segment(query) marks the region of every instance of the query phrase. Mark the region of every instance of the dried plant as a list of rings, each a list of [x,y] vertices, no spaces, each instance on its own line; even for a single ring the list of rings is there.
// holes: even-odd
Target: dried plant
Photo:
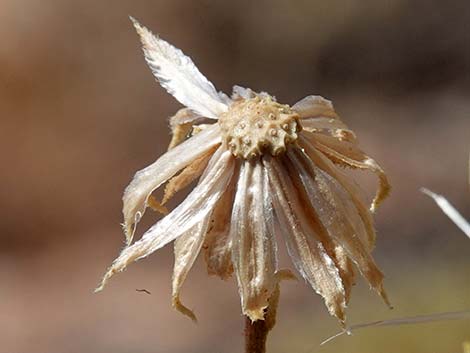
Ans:
[[[242,311],[252,322],[267,319],[267,310],[275,310],[279,279],[292,276],[289,271],[278,269],[275,234],[279,231],[285,239],[290,256],[299,273],[325,301],[328,310],[344,324],[346,308],[355,279],[355,267],[363,275],[373,289],[388,303],[383,287],[383,276],[371,255],[376,237],[371,214],[388,194],[390,187],[383,169],[359,148],[356,136],[339,118],[331,102],[319,96],[308,96],[292,106],[278,103],[275,98],[266,93],[259,93],[235,85],[231,98],[217,90],[198,70],[189,57],[133,20],[134,25],[141,39],[146,60],[155,76],[164,88],[185,106],[170,121],[173,137],[168,151],[151,165],[136,174],[123,196],[124,229],[127,245],[105,275],[98,291],[117,272],[124,270],[130,263],[145,257],[174,240],[175,261],[172,290],[173,306],[195,320],[194,313],[181,304],[180,297],[181,287],[198,254],[203,251],[209,273],[227,279],[234,272],[238,282]],[[136,226],[147,207],[166,213],[165,205],[172,196],[195,180],[197,184],[184,201],[149,229],[140,240],[132,243]],[[366,204],[356,183],[342,171],[343,167],[372,171],[379,177],[379,188],[370,208]],[[159,203],[151,193],[166,183],[163,200]]]

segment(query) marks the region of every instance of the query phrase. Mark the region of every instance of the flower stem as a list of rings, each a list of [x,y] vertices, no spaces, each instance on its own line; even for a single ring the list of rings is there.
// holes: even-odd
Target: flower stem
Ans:
[[[278,283],[269,301],[269,305],[265,312],[265,319],[252,322],[249,317],[245,317],[245,353],[266,353],[266,344],[268,333],[274,326],[276,322],[276,315],[280,292]]]

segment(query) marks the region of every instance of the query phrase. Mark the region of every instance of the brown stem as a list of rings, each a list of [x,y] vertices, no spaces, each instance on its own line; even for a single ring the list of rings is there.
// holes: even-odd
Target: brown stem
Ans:
[[[277,309],[279,298],[279,286],[278,284],[269,301],[269,305],[265,313],[265,319],[252,322],[249,317],[245,317],[245,353],[266,353],[266,344],[268,332],[275,326]]]
[[[245,353],[266,353],[266,344],[267,336],[269,331],[266,324],[266,320],[258,320],[254,322],[251,322],[251,318],[245,317]]]

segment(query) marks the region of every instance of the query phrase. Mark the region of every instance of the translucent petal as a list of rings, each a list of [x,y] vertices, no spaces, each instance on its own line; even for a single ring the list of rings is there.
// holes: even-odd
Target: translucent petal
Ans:
[[[304,135],[312,142],[315,147],[329,157],[334,162],[346,166],[362,169],[369,170],[376,174],[379,179],[379,187],[371,206],[371,211],[374,212],[385,198],[389,195],[391,187],[389,183],[386,175],[382,168],[371,158],[358,148],[357,144],[353,144],[346,141],[339,141],[335,138],[323,135],[305,133]]]
[[[331,101],[319,96],[310,95],[297,102],[292,108],[292,109],[298,113],[301,118],[312,118],[319,117],[334,118],[338,118]]]
[[[308,196],[312,206],[321,223],[328,233],[331,238],[346,251],[347,255],[355,262],[359,270],[369,283],[384,299],[388,303],[383,287],[383,275],[376,265],[370,253],[366,230],[354,204],[348,194],[337,181],[322,170],[314,165],[310,159],[299,149],[291,149],[287,155],[292,163],[294,168],[298,171],[303,188]]]
[[[322,117],[316,118],[307,118],[302,120],[301,123],[302,129],[313,133],[324,134],[331,136],[341,141],[356,142],[356,137],[355,133],[351,130],[339,119],[330,118]]]
[[[131,242],[135,229],[135,225],[139,222],[147,206],[147,201],[152,192],[160,186],[179,171],[198,158],[214,146],[220,143],[220,134],[218,125],[213,125],[182,143],[164,154],[155,162],[149,166],[137,172],[132,181],[126,189],[123,196],[123,204],[124,226],[127,242]]]
[[[348,129],[347,125],[339,119],[330,118],[324,117],[318,117],[314,118],[306,118],[301,121],[301,124],[303,128],[309,131],[314,130],[318,130],[327,129],[331,130],[342,129]]]
[[[163,87],[181,103],[195,112],[205,117],[217,119],[218,115],[228,110],[227,106],[223,101],[215,89],[212,83],[207,80],[196,67],[190,58],[186,56],[183,52],[162,39],[153,35],[148,29],[140,25],[135,19],[131,19],[141,39],[146,60],[153,73]]]
[[[179,205],[169,214],[158,222],[147,231],[140,240],[125,248],[114,262],[104,277],[100,287],[96,290],[101,290],[112,275],[125,269],[128,264],[145,257],[177,238],[205,219],[212,211],[220,196],[224,193],[228,183],[233,173],[234,167],[234,159],[230,152],[226,151],[221,155],[217,154],[213,155],[218,159],[214,163],[209,165],[209,169],[200,182],[180,205]]]
[[[308,201],[324,228],[330,233],[335,233],[336,231],[349,232],[364,246],[368,248],[368,237],[366,229],[356,207],[347,191],[332,177],[315,165],[312,161],[304,152],[299,149],[290,149],[287,155],[292,164],[291,168],[297,171],[296,176],[299,180],[300,188],[305,191],[308,197]]]
[[[310,158],[317,166],[336,179],[350,195],[365,226],[368,234],[369,244],[370,249],[372,249],[375,243],[376,235],[371,214],[362,196],[363,192],[357,184],[351,178],[347,176],[322,153],[315,149],[311,143],[301,135],[299,141],[301,146]]]
[[[263,161],[269,175],[276,215],[278,216],[282,230],[286,238],[289,253],[298,271],[318,294],[322,296],[330,313],[338,318],[343,323],[345,319],[346,295],[339,271],[331,257],[327,253],[304,210],[297,191],[285,169],[276,159],[266,155]]]
[[[237,277],[243,312],[253,321],[264,319],[264,310],[268,305],[268,301],[276,285],[275,274],[277,264],[276,257],[276,249],[274,235],[274,226],[273,213],[267,177],[259,160],[253,161],[244,161],[241,167],[233,209],[231,227],[231,237],[233,241],[232,259]]]

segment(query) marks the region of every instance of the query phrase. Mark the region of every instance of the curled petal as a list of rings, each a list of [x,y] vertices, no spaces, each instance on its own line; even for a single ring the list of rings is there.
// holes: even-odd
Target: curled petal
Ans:
[[[169,213],[167,208],[161,203],[152,195],[148,198],[148,206],[156,212],[161,214],[166,215]]]
[[[196,67],[190,58],[183,54],[183,52],[162,39],[155,36],[146,28],[140,25],[135,19],[131,18],[135,28],[140,36],[146,61],[161,85],[182,104],[202,116],[210,118],[217,119],[218,115],[228,110],[227,106],[223,101],[215,89],[212,83],[207,80]]]
[[[116,273],[124,270],[128,264],[145,257],[177,238],[205,219],[212,211],[219,198],[224,192],[233,173],[234,165],[234,159],[230,152],[226,151],[220,155],[216,153],[214,156],[218,160],[210,164],[207,171],[199,183],[181,204],[177,207],[169,214],[158,222],[147,231],[140,240],[125,248],[113,263],[108,271],[105,275],[100,286],[97,291],[101,290],[109,279]]]
[[[320,96],[309,95],[298,102],[291,108],[299,114],[300,118],[311,118],[322,117],[338,119],[338,116],[335,111],[331,101],[330,101]]]
[[[173,116],[169,119],[170,127],[172,131],[172,138],[168,147],[168,151],[177,145],[184,141],[189,135],[194,124],[205,119],[187,108],[182,108]]]
[[[173,148],[182,142],[189,136],[193,126],[192,123],[184,123],[182,124],[176,125],[172,130],[172,137],[170,142],[168,146],[168,150],[172,149]]]
[[[269,175],[275,208],[282,231],[285,235],[289,253],[298,271],[317,293],[323,297],[330,314],[335,315],[343,324],[345,320],[346,294],[339,271],[334,261],[328,254],[313,227],[302,206],[298,193],[284,167],[274,158],[267,156],[263,161]]]
[[[322,170],[314,165],[310,159],[299,149],[289,151],[288,156],[294,167],[298,172],[303,187],[317,216],[331,238],[346,251],[347,255],[355,262],[359,270],[368,281],[371,286],[381,295],[385,302],[390,305],[383,288],[383,274],[378,268],[370,254],[366,230],[354,204],[348,194],[337,181]]]
[[[325,134],[333,137],[337,139],[342,141],[346,141],[354,143],[356,141],[356,137],[355,133],[351,130],[339,119],[330,118],[322,117],[316,118],[309,118],[301,120],[301,125],[304,130],[314,133]]]
[[[332,161],[341,165],[362,169],[369,170],[376,174],[379,179],[379,188],[373,201],[371,207],[371,211],[375,212],[384,199],[389,195],[391,187],[387,177],[383,170],[373,159],[368,156],[355,145],[345,141],[338,141],[337,139],[327,136],[317,134],[312,137],[309,137],[315,147],[329,157]],[[308,137],[309,134],[304,134]]]
[[[216,275],[225,280],[229,278],[233,272],[233,266],[231,258],[232,250],[232,239],[230,236],[230,226],[232,209],[236,182],[234,176],[226,191],[219,200],[216,205],[212,214],[210,224],[205,238],[205,242],[203,246],[208,273],[211,275]]]
[[[192,124],[199,121],[200,120],[204,118],[187,108],[183,108],[179,110],[178,110],[176,114],[169,119],[170,129],[171,127],[172,131],[179,125],[190,124]]]
[[[277,264],[274,234],[274,226],[273,213],[267,177],[260,162],[256,161],[244,161],[241,167],[239,180],[233,208],[230,235],[233,241],[232,259],[237,277],[243,312],[253,321],[264,319],[264,309],[269,305],[268,301],[276,285],[275,273]]]
[[[193,265],[202,247],[210,218],[208,216],[203,220],[194,226],[187,232],[175,240],[174,247],[175,262],[174,267],[172,285],[172,304],[174,308],[190,318],[194,321],[197,321],[195,314],[189,309],[181,303],[180,296],[180,291],[183,284],[189,271]]]
[[[148,205],[148,199],[152,192],[160,186],[179,171],[198,158],[220,142],[219,126],[213,125],[182,143],[164,154],[155,162],[149,166],[137,172],[132,181],[126,189],[123,196],[124,229],[128,245],[132,240],[136,225],[143,215],[145,210]]]

